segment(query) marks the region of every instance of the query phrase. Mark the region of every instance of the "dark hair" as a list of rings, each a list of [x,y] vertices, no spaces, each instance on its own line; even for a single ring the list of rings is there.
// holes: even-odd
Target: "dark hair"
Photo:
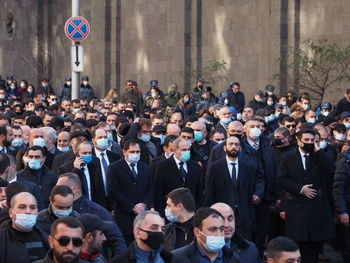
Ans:
[[[51,111],[46,111],[44,115],[44,119],[46,115],[48,115],[54,117],[57,115],[53,112]]]
[[[285,125],[286,122],[295,122],[297,121],[293,118],[289,116],[287,116],[283,118],[281,124],[284,125]]]
[[[180,202],[188,212],[194,212],[195,210],[195,206],[194,199],[192,195],[190,190],[187,188],[182,187],[175,189],[168,194],[167,197],[168,198],[175,204],[173,205],[178,205]]]
[[[43,125],[43,123],[41,117],[34,115],[32,115],[28,117],[26,121],[26,125],[27,125],[31,128],[38,128],[38,127]]]
[[[119,125],[119,124],[128,122],[128,119],[127,118],[122,116],[118,116],[116,119],[115,124],[117,128]]]
[[[61,224],[63,224],[70,228],[76,229],[77,228],[81,228],[82,230],[82,237],[85,230],[83,225],[82,224],[78,219],[74,217],[66,216],[67,217],[62,217],[55,220],[52,225],[51,228],[51,236],[54,237],[56,233],[58,225]]]
[[[26,156],[29,152],[30,151],[37,151],[37,150],[41,151],[41,152],[44,158],[45,154],[44,148],[43,148],[39,146],[35,145],[33,146],[32,146],[26,149],[25,154]]]
[[[2,125],[4,126],[0,126],[0,135],[4,135],[7,136],[7,130],[6,125]]]
[[[0,174],[3,174],[6,169],[10,164],[10,160],[8,156],[6,154],[0,153]]]
[[[267,244],[266,251],[266,256],[267,258],[276,259],[280,257],[283,252],[294,252],[298,250],[299,250],[299,248],[297,244],[293,241],[285,237],[280,236],[282,237],[277,237],[273,239]]]
[[[221,217],[224,221],[224,217],[216,210],[208,207],[203,207],[199,209],[198,209],[193,217],[193,226],[198,228],[201,229],[202,227],[202,221],[211,216],[215,218]]]
[[[238,82],[234,82],[230,84],[232,88],[234,86],[239,86],[240,88],[240,84]]]
[[[19,182],[12,182],[7,186],[5,191],[6,195],[6,201],[9,208],[10,206],[10,205],[12,197],[19,193],[24,192],[29,192],[29,191],[28,187],[24,184]]]
[[[78,99],[74,99],[70,102],[75,103],[80,103],[80,100]]]
[[[64,126],[64,121],[61,117],[57,117],[56,115],[51,119],[49,124],[55,128],[55,129],[58,128],[59,130],[63,128]]]
[[[180,133],[186,132],[184,133],[191,133],[194,137],[194,132],[192,128],[188,127],[183,127],[185,128],[182,128]]]
[[[226,138],[226,133],[221,129],[215,129],[211,131],[209,137],[209,138],[213,139],[212,138],[216,133],[223,134],[224,134],[224,138]]]
[[[139,145],[138,141],[137,141],[133,139],[128,139],[130,140],[125,140],[122,145],[123,150],[127,150],[126,151],[131,147],[129,146],[135,145]]]
[[[86,126],[87,128],[91,128],[95,126],[100,122],[94,119],[88,119],[90,120],[86,120]]]
[[[52,188],[50,196],[52,201],[54,200],[54,196],[56,195],[60,195],[64,197],[68,196],[69,195],[73,195],[73,192],[70,187],[69,187],[65,185],[57,185]]]
[[[170,143],[171,143],[178,137],[174,135],[169,135],[167,136],[166,137],[164,142],[164,146],[167,147],[168,147]]]
[[[311,129],[301,129],[296,135],[296,136],[300,141],[301,139],[303,134],[311,134],[315,136],[315,131]]]
[[[95,109],[92,108],[88,110],[87,113],[97,113],[99,112]]]

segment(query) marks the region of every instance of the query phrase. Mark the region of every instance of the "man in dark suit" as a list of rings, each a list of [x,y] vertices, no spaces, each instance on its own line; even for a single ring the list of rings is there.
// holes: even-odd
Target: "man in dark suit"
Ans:
[[[302,262],[313,263],[318,261],[318,254],[322,247],[322,241],[330,239],[335,236],[335,231],[332,218],[332,214],[328,197],[327,188],[327,175],[334,173],[335,166],[334,163],[322,149],[321,151],[315,142],[315,131],[308,129],[303,129],[297,133],[297,141],[298,147],[284,154],[282,157],[278,173],[278,186],[285,191],[286,225],[286,236],[296,241],[299,246],[302,257]]]
[[[205,201],[208,206],[218,202],[226,203],[231,206],[235,213],[236,219],[236,224],[237,232],[246,238],[251,240],[254,221],[254,209],[253,200],[256,196],[261,199],[264,193],[264,182],[263,178],[256,178],[256,175],[259,174],[254,166],[250,165],[242,159],[238,158],[241,147],[239,139],[234,136],[230,136],[224,143],[224,149],[226,153],[226,157],[211,164],[211,165],[206,176]],[[255,179],[257,179],[259,183],[255,185]]]
[[[193,221],[195,239],[192,243],[184,247],[172,251],[173,255],[173,262],[176,263],[211,262],[231,263],[240,262],[229,248],[225,246],[224,219],[220,213],[214,209],[210,208],[201,208],[194,214]]]
[[[153,200],[153,189],[152,176],[147,165],[139,161],[140,159],[140,146],[136,140],[126,140],[123,144],[123,152],[124,158],[111,164],[108,169],[107,184],[110,203],[111,207],[115,208],[115,214],[116,220],[123,232],[127,244],[130,244],[133,240],[133,221],[136,215],[148,208],[150,208]]]
[[[154,207],[160,214],[164,215],[166,196],[173,190],[180,187],[184,187],[189,188],[195,200],[197,207],[201,206],[203,199],[203,188],[202,179],[200,173],[200,167],[194,160],[190,160],[191,156],[190,151],[191,150],[190,143],[186,140],[182,138],[178,138],[172,143],[175,151],[172,157],[161,162],[158,167],[155,178],[155,184]]]
[[[107,173],[108,167],[111,163],[120,159],[119,155],[108,150],[107,151],[108,143],[108,137],[107,133],[104,129],[100,128],[96,128],[98,129],[93,129],[91,133],[92,137],[92,141],[94,145],[93,154],[93,156],[95,156],[99,159],[102,175],[105,192],[106,196],[107,194]]]
[[[59,169],[62,164],[69,162],[74,162],[75,156],[76,158],[74,151],[75,145],[79,142],[85,140],[90,140],[90,135],[84,131],[80,130],[71,133],[70,140],[69,145],[70,143],[71,149],[68,151],[63,153],[56,156],[55,157],[52,164],[52,171],[53,171],[58,175],[60,175]]]
[[[60,166],[59,170],[59,174],[70,172],[77,174],[81,178],[82,184],[83,194],[90,200],[94,201],[102,206],[107,207],[107,200],[105,192],[100,164],[98,158],[92,155],[92,151],[93,147],[92,143],[88,141],[79,141],[75,146],[74,152],[77,154],[73,162],[68,162]]]
[[[173,135],[168,135],[165,140],[164,142],[163,149],[164,152],[158,157],[151,161],[150,165],[150,169],[152,173],[152,175],[155,175],[160,162],[170,158],[173,154],[174,152],[173,143],[174,141],[177,137]]]

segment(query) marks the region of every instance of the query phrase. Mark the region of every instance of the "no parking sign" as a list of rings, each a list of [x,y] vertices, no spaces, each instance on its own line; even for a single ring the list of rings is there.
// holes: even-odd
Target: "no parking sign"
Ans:
[[[80,16],[75,16],[77,17],[72,17],[68,19],[65,25],[65,33],[68,38],[75,42],[79,42],[83,40],[89,35],[90,31],[90,26],[87,20],[84,18]]]

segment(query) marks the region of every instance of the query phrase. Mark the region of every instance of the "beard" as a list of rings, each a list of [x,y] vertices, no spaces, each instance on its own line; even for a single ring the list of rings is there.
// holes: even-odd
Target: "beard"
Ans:
[[[61,263],[78,263],[80,258],[80,254],[74,254],[72,251],[68,251],[62,254],[59,254],[53,250],[53,254],[56,259]],[[65,257],[65,255],[71,255],[74,257]]]
[[[226,154],[230,157],[235,158],[239,155],[239,151],[231,150],[233,151],[226,151]]]

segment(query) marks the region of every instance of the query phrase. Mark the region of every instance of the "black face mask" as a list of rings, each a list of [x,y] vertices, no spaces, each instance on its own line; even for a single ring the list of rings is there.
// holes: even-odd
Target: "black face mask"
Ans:
[[[242,138],[242,134],[227,134],[230,136],[234,136],[238,138],[240,141]]]
[[[304,143],[304,146],[300,148],[302,149],[302,150],[308,153],[314,152],[314,143]]]
[[[144,230],[140,228],[138,228],[142,231],[146,232],[148,235],[147,239],[141,239],[142,241],[152,249],[155,250],[160,248],[161,244],[163,244],[164,240],[164,236],[163,232],[156,232]]]
[[[281,141],[284,139],[278,138],[274,138],[274,145],[279,146],[283,144],[284,142]]]
[[[239,155],[239,151],[236,152],[232,151],[226,151],[226,154],[230,157],[235,158]]]

